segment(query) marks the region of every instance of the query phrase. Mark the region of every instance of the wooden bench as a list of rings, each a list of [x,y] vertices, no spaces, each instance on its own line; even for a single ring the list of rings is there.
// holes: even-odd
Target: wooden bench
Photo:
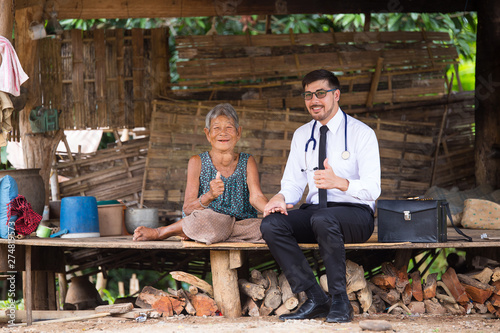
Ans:
[[[25,253],[24,258],[16,258],[16,260],[24,260],[26,273],[24,278],[26,287],[25,304],[28,324],[32,323],[32,272],[31,267],[32,247],[57,247],[66,249],[75,248],[124,249],[132,249],[140,251],[151,250],[177,251],[182,250],[199,250],[210,251],[210,257],[215,300],[225,317],[241,317],[241,308],[238,282],[237,269],[243,265],[243,252],[253,250],[269,251],[267,245],[251,243],[220,243],[207,245],[191,241],[168,240],[160,241],[134,242],[130,236],[86,238],[79,239],[57,238],[30,238],[14,241],[15,246],[25,247]],[[445,248],[479,248],[500,247],[500,241],[482,240],[480,235],[486,231],[490,237],[500,237],[500,230],[467,230],[467,234],[474,238],[474,242],[450,241],[446,243],[379,243],[375,235],[366,243],[345,245],[346,250],[428,249]],[[299,244],[303,250],[318,250],[318,244]],[[450,238],[457,238],[454,229],[449,229],[448,233]],[[10,243],[5,239],[0,239],[0,247]]]

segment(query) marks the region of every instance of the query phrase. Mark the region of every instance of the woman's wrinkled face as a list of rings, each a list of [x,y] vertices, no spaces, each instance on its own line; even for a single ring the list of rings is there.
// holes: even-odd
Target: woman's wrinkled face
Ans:
[[[237,130],[233,120],[224,115],[221,115],[216,118],[212,120],[210,125],[210,129],[204,128],[207,139],[213,147],[218,149],[223,150],[233,149],[239,140],[241,136],[241,126]]]

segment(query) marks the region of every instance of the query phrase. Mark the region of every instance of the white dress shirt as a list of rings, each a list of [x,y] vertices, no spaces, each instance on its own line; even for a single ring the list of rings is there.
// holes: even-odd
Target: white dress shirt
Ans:
[[[338,189],[327,189],[328,202],[343,202],[365,204],[369,206],[374,210],[375,202],[381,192],[381,174],[379,150],[378,142],[375,133],[370,127],[347,114],[347,149],[350,154],[349,158],[345,160],[341,156],[345,149],[345,123],[344,114],[339,107],[337,114],[328,123],[327,141],[326,146],[328,162],[337,176],[347,179],[349,183],[348,190],[344,192]],[[321,123],[317,123],[314,129],[314,137],[316,141],[316,149],[313,150],[313,142],[310,143],[305,154],[306,142],[311,138],[311,133],[315,119],[298,128],[293,135],[290,152],[281,183],[281,193],[285,198],[286,202],[294,205],[300,201],[307,184],[309,188],[306,203],[319,204],[318,190],[314,182],[314,168],[318,167],[319,140]]]

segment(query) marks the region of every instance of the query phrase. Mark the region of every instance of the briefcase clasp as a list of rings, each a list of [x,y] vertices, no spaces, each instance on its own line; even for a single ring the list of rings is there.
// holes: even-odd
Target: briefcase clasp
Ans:
[[[410,211],[404,211],[404,220],[409,221],[411,220],[411,215]]]

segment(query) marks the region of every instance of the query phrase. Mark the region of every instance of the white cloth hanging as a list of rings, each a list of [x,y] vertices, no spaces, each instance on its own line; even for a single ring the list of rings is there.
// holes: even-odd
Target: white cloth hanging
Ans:
[[[1,57],[0,70],[0,91],[6,92],[14,96],[20,96],[20,86],[29,78],[22,68],[17,55],[12,45],[8,39],[0,35],[0,53]]]

